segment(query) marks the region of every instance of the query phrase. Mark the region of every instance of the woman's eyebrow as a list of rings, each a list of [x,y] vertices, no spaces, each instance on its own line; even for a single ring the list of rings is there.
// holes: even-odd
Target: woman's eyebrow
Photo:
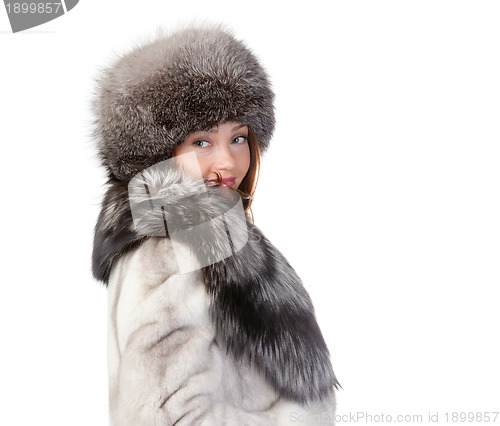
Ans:
[[[202,135],[212,133],[217,131],[218,130],[218,126],[215,127],[207,131],[203,131],[192,133],[198,135]],[[247,124],[238,124],[230,131],[233,132],[239,129],[247,126]]]
[[[246,124],[241,124],[236,126],[231,130],[234,131],[235,131],[241,128],[246,126]]]

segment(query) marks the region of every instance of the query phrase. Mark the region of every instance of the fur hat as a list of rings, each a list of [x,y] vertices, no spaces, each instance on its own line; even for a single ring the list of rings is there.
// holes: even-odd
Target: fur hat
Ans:
[[[179,144],[191,133],[198,131],[206,131],[226,121],[236,121],[247,124],[255,134],[262,152],[268,147],[275,125],[273,100],[274,96],[267,74],[251,51],[227,31],[219,27],[199,28],[190,27],[167,36],[161,36],[151,42],[136,48],[116,61],[111,67],[105,70],[98,82],[98,92],[93,104],[95,119],[94,135],[98,143],[99,155],[110,176],[116,179],[127,181],[144,169],[158,162],[171,157],[174,147]]]

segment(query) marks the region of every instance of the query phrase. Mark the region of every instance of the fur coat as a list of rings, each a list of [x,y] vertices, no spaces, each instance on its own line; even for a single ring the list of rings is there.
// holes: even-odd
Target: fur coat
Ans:
[[[311,301],[299,278],[283,256],[252,223],[241,219],[241,200],[234,190],[206,186],[205,181],[195,179],[174,168],[161,165],[142,172],[134,185],[111,179],[96,227],[93,257],[93,274],[109,286],[109,379],[110,417],[112,426],[167,425],[299,425],[333,424],[335,405],[334,389],[338,384],[332,369],[328,350],[315,318]],[[189,233],[203,225],[203,233]]]

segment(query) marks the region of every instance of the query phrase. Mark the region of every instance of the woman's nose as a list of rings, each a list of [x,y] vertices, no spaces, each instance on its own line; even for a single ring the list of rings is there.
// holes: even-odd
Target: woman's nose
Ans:
[[[230,170],[234,168],[235,164],[235,160],[229,148],[230,147],[219,147],[215,153],[214,166],[215,170]]]

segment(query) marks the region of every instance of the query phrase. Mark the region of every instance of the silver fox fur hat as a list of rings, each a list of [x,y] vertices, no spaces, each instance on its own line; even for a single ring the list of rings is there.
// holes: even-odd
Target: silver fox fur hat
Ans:
[[[190,133],[208,130],[226,121],[237,121],[247,124],[255,134],[262,152],[268,147],[275,125],[273,100],[274,96],[268,76],[254,55],[242,42],[235,39],[228,30],[218,27],[190,27],[166,36],[162,36],[151,42],[136,48],[116,61],[111,67],[105,70],[98,82],[98,91],[93,107],[95,117],[94,136],[98,143],[99,155],[111,178],[127,181],[141,171],[160,161],[170,158],[174,147],[182,142]]]

